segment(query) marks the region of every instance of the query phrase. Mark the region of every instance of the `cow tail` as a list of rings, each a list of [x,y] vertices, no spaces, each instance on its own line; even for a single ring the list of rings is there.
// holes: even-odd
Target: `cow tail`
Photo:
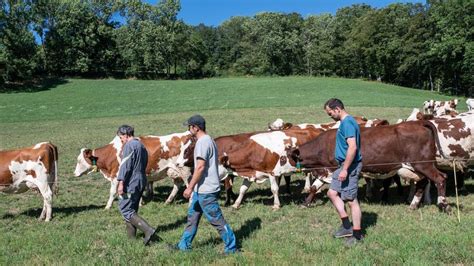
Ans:
[[[448,159],[445,155],[443,151],[442,147],[439,140],[437,129],[434,125],[434,124],[430,122],[427,120],[422,120],[423,122],[423,126],[430,129],[431,133],[432,132],[435,139],[435,143],[440,154],[444,159]]]
[[[57,147],[53,144],[49,142],[48,143],[48,144],[50,148],[53,155],[53,162],[54,166],[52,166],[54,170],[53,180],[51,180],[52,184],[51,186],[53,194],[56,195],[57,195],[59,191],[58,180],[58,151]]]

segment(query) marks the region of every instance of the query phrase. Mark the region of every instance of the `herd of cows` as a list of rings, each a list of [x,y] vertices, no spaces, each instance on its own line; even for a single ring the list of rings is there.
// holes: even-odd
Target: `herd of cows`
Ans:
[[[474,100],[468,98],[467,103],[469,111],[461,114],[456,111],[457,100],[445,101],[425,101],[422,112],[415,108],[412,114],[405,120],[400,120],[392,126],[386,120],[355,117],[361,128],[361,148],[363,159],[363,167],[361,175],[367,180],[376,179],[387,179],[397,176],[416,185],[416,192],[410,205],[414,210],[419,204],[425,187],[430,180],[435,184],[438,193],[437,204],[441,210],[450,211],[446,198],[446,175],[444,171],[452,171],[454,167],[461,172],[467,169],[474,163]],[[300,171],[306,174],[305,192],[309,192],[305,203],[310,202],[323,186],[331,181],[331,173],[338,167],[334,157],[335,134],[340,122],[321,124],[298,124],[284,123],[281,119],[277,119],[264,131],[246,133],[217,137],[215,141],[219,151],[219,174],[227,192],[226,205],[233,203],[233,208],[239,208],[245,194],[252,182],[260,183],[269,178],[274,201],[273,208],[280,209],[279,190],[279,179]],[[43,210],[39,219],[50,221],[52,213],[52,198],[57,190],[58,176],[58,150],[52,143],[44,142],[27,148],[5,151],[0,151],[0,192],[9,193],[20,193],[30,189],[37,189],[43,197]],[[148,162],[146,171],[149,183],[147,196],[151,197],[153,192],[153,182],[170,177],[175,185],[166,202],[171,203],[178,192],[180,184],[187,184],[193,168],[193,153],[195,140],[189,131],[163,136],[139,136],[148,151]],[[111,184],[106,210],[111,207],[116,196],[118,183],[116,178],[120,168],[122,144],[119,138],[115,137],[109,144],[95,149],[83,148],[77,158],[75,177],[98,170]],[[244,178],[238,196],[233,195],[232,186],[235,177]]]

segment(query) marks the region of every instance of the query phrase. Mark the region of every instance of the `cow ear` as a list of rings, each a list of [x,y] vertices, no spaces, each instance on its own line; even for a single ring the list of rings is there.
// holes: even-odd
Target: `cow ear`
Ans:
[[[219,159],[220,164],[224,165],[225,167],[228,163],[228,156],[229,155],[225,154]]]
[[[91,157],[92,155],[92,150],[90,149],[85,149],[84,152],[84,157],[87,158]]]

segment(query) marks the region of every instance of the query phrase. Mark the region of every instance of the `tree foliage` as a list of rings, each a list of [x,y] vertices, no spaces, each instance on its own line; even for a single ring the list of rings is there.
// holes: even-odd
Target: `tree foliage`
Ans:
[[[457,94],[472,95],[474,91],[474,2],[466,0],[430,0],[425,4],[399,3],[378,9],[362,4],[341,8],[334,14],[309,15],[305,18],[295,13],[262,12],[252,17],[232,17],[216,27],[201,24],[196,26],[187,25],[177,17],[182,7],[179,0],[162,0],[153,5],[141,0],[103,1],[92,0],[78,1],[55,0],[51,1],[35,0],[13,1],[2,1],[0,8],[0,82],[23,82],[46,76],[115,77],[160,78],[196,78],[227,75],[294,75],[335,76],[367,79]]]

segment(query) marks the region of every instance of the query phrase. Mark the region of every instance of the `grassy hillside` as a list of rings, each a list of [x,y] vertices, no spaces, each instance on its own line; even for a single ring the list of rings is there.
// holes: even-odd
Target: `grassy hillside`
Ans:
[[[69,80],[64,84],[40,92],[0,94],[0,149],[16,148],[48,140],[59,147],[60,191],[53,204],[53,219],[49,224],[36,221],[41,211],[42,202],[39,195],[32,191],[19,195],[0,195],[0,225],[3,229],[0,238],[4,244],[0,252],[0,264],[105,264],[169,264],[222,264],[226,263],[259,264],[344,264],[352,263],[375,264],[431,264],[450,263],[471,264],[474,260],[474,240],[470,232],[474,232],[474,182],[469,180],[466,187],[471,194],[461,196],[462,211],[460,225],[455,217],[440,213],[434,205],[426,206],[417,211],[408,211],[408,206],[391,191],[392,198],[389,205],[363,201],[362,206],[367,237],[364,244],[349,250],[340,241],[332,239],[330,234],[338,225],[339,221],[328,199],[323,196],[311,209],[301,209],[297,206],[304,197],[301,193],[303,178],[297,175],[291,184],[292,195],[282,195],[282,210],[271,212],[272,199],[268,183],[252,185],[240,210],[223,208],[225,216],[233,228],[244,251],[241,255],[220,257],[223,245],[216,231],[204,219],[194,242],[194,252],[184,254],[167,252],[164,244],[177,242],[184,228],[187,204],[180,195],[172,205],[165,205],[164,201],[171,190],[171,182],[167,180],[157,182],[155,200],[140,209],[140,213],[153,225],[157,225],[164,242],[145,248],[139,242],[133,243],[126,241],[123,223],[114,202],[113,210],[103,211],[108,195],[109,183],[99,174],[75,178],[72,174],[80,147],[97,148],[111,141],[118,126],[125,123],[135,126],[137,135],[146,134],[161,135],[185,131],[182,122],[192,114],[200,113],[208,120],[208,132],[214,136],[264,129],[268,123],[279,117],[292,123],[309,122],[318,123],[331,121],[322,110],[322,104],[330,97],[342,98],[350,114],[382,118],[394,122],[399,118],[406,118],[414,107],[420,108],[424,100],[450,98],[428,92],[378,83],[344,79],[326,78],[287,77],[283,78],[239,78],[175,81],[96,80]],[[455,203],[453,186],[448,186],[449,202]],[[466,110],[463,98],[458,110]],[[234,188],[237,193],[240,179]]]

